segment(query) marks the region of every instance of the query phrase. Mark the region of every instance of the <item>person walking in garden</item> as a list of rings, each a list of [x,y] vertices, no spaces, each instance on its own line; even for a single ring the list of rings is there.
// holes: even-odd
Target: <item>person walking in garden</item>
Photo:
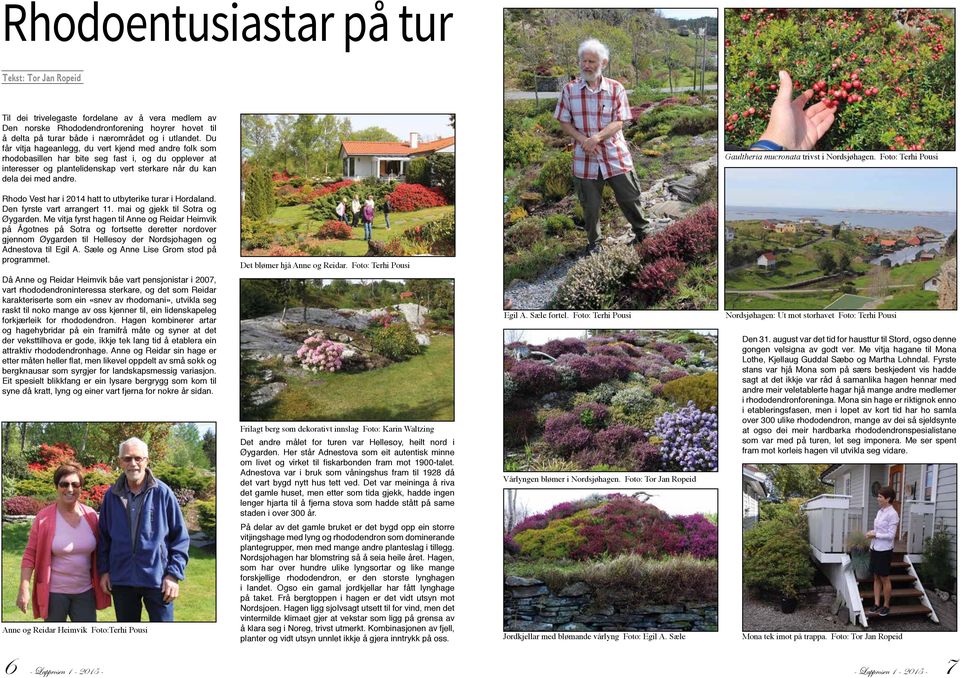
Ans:
[[[373,196],[371,195],[364,204],[363,209],[363,217],[365,240],[370,241],[372,238],[372,225],[375,215],[375,210]]]
[[[892,504],[896,497],[895,491],[891,486],[880,488],[877,497],[879,509],[874,522],[874,529],[866,533],[867,537],[872,539],[870,550],[870,568],[873,578],[874,605],[868,611],[883,616],[888,616],[892,595],[892,582],[890,576],[892,558],[899,517]]]
[[[389,214],[392,210],[390,203],[389,196],[385,196],[384,201],[383,207],[382,209],[385,221],[386,230],[390,230]]]
[[[352,227],[357,227],[359,224],[361,216],[361,204],[358,196],[354,195],[351,205],[352,214],[353,216]]]
[[[617,203],[633,230],[633,245],[643,239],[647,222],[641,207],[641,190],[635,173],[630,152],[622,132],[623,123],[631,119],[630,106],[625,88],[618,82],[601,75],[609,62],[609,49],[597,39],[589,39],[580,44],[578,51],[580,78],[564,86],[554,114],[564,132],[574,139],[573,170],[574,182],[583,211],[588,240],[587,253],[599,251],[601,234],[599,224],[603,186],[608,183],[612,186]]]
[[[179,583],[184,579],[190,541],[185,522],[175,495],[167,485],[155,478],[148,468],[149,452],[147,444],[138,438],[130,438],[119,445],[118,463],[123,473],[105,494],[101,506],[99,523],[101,535],[97,553],[101,590],[112,594],[118,622],[139,622],[145,606],[150,622],[172,622],[174,618],[174,601],[179,595]]]
[[[346,205],[345,201],[341,198],[338,203],[336,207],[336,213],[339,221],[344,223],[348,223],[346,215]]]

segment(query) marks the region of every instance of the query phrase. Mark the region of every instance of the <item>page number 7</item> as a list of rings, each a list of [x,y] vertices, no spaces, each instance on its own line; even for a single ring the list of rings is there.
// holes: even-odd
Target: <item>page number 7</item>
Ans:
[[[952,671],[957,665],[960,661],[960,660],[956,659],[950,659],[952,660],[948,660],[949,666],[948,670],[946,671],[947,675],[950,675]]]

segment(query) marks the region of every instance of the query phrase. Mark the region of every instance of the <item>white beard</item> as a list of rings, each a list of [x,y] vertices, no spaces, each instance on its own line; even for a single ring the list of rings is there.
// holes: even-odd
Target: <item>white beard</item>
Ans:
[[[602,75],[602,67],[599,67],[596,71],[593,81],[585,71],[581,70],[580,75],[581,79],[587,82],[595,82],[599,80]]]

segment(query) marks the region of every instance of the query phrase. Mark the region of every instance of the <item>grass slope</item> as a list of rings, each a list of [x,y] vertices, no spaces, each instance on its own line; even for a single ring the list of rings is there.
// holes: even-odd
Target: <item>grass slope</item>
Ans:
[[[191,548],[185,579],[180,586],[180,595],[174,606],[175,622],[204,621],[211,622],[216,620],[216,555],[206,550]],[[28,523],[3,524],[2,577],[3,585],[2,622],[27,622],[42,621],[33,619],[30,609],[26,615],[15,606],[20,577],[20,565],[23,552],[27,542],[30,527]],[[98,622],[116,622],[115,610],[111,607],[98,612]],[[146,621],[146,612],[143,617]]]
[[[384,368],[357,373],[302,373],[287,379],[288,386],[271,405],[268,412],[261,408],[256,418],[287,421],[452,421],[454,417],[454,338],[450,336],[435,336],[425,353],[403,362],[395,363]]]

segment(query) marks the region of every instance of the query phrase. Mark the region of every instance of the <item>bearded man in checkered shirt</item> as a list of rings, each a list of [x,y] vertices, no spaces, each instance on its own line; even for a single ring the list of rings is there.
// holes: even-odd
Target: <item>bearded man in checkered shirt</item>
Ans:
[[[633,166],[631,155],[622,131],[624,122],[632,119],[626,91],[622,84],[601,74],[609,61],[609,50],[602,42],[589,38],[578,47],[580,78],[567,84],[562,91],[554,115],[564,131],[574,139],[573,170],[574,181],[583,211],[588,240],[587,253],[599,252],[601,236],[599,222],[603,186],[606,182],[611,185],[620,208],[632,227],[634,244],[643,239],[648,220],[644,217],[641,206],[641,191]]]

